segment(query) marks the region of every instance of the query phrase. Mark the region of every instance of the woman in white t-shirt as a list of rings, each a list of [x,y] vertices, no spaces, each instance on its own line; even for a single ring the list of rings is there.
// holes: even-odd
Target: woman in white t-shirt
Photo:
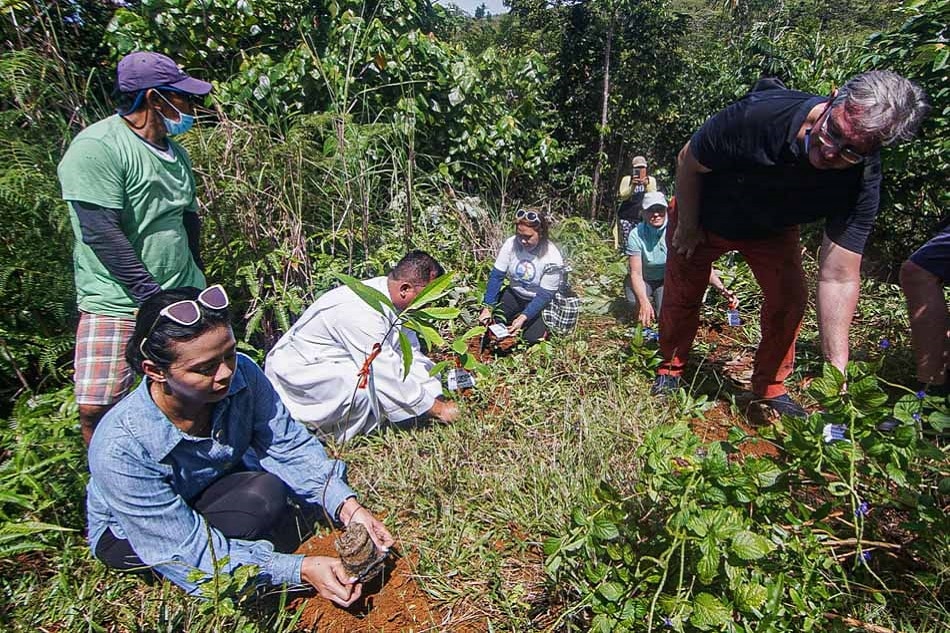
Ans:
[[[500,305],[508,326],[508,332],[512,337],[522,332],[525,340],[531,344],[547,337],[547,328],[541,317],[542,310],[551,301],[561,282],[563,259],[558,249],[549,239],[549,221],[538,211],[521,209],[515,214],[516,234],[505,241],[496,258],[493,269],[489,277],[479,321],[485,324],[492,322],[494,308]],[[502,283],[507,277],[508,284],[502,291]]]

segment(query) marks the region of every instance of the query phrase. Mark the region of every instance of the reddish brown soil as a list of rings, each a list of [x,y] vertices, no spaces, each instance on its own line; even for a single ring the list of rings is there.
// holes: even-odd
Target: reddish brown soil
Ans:
[[[291,609],[303,608],[298,630],[333,633],[394,632],[410,632],[458,630],[444,627],[439,612],[431,606],[426,596],[415,581],[414,572],[418,557],[410,552],[390,557],[382,574],[374,580],[364,585],[362,598],[348,608],[343,608],[317,595],[292,601]],[[315,536],[303,543],[296,553],[312,555],[337,556],[333,544],[336,533],[323,536]]]
[[[704,419],[695,418],[689,422],[694,433],[704,442],[715,442],[727,440],[729,431],[734,425],[740,428],[751,438],[737,445],[741,457],[758,456],[779,457],[781,451],[774,444],[758,438],[756,429],[745,420],[733,416],[728,405],[722,402],[717,402],[713,408],[705,412]]]

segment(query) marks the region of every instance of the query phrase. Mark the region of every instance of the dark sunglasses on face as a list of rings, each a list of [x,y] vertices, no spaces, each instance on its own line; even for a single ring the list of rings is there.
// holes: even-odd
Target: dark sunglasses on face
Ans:
[[[162,309],[140,343],[140,350],[144,357],[148,357],[144,350],[144,345],[153,332],[160,319],[164,317],[182,326],[193,326],[201,320],[201,306],[211,309],[220,310],[229,307],[229,299],[225,290],[220,284],[216,284],[201,291],[195,300],[183,300],[172,303]]]
[[[533,224],[540,224],[540,216],[537,212],[521,209],[516,212],[516,221],[522,221]]]

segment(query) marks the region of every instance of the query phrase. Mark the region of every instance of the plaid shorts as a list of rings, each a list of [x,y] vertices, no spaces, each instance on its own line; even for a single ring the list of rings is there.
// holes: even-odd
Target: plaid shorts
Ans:
[[[76,400],[79,405],[109,405],[115,403],[128,393],[133,383],[134,375],[132,368],[125,361],[125,348],[134,331],[135,320],[131,318],[122,318],[81,312],[76,338],[75,369],[74,377]]]

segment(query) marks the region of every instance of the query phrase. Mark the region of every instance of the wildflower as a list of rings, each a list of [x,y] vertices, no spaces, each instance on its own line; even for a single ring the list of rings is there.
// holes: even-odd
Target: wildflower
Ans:
[[[886,338],[884,338],[880,340],[879,345],[882,350],[886,350],[891,346],[890,341]]]
[[[673,624],[672,620],[668,617],[664,617],[663,620],[663,624],[668,628],[672,628]]]
[[[846,425],[829,423],[823,427],[822,433],[825,443],[828,444],[838,441],[848,441],[845,436],[847,431]]]
[[[916,397],[921,400],[922,400],[927,397],[925,396],[927,395],[925,391],[924,390],[920,390],[916,393]]]
[[[861,501],[861,502],[854,512],[855,517],[862,517],[867,516],[869,511],[870,507],[867,501]]]
[[[920,422],[922,418],[921,414],[917,412],[916,412],[912,414],[912,419],[915,421]]]
[[[872,556],[870,551],[862,551],[861,553],[861,557],[862,559],[865,563],[870,561]]]

